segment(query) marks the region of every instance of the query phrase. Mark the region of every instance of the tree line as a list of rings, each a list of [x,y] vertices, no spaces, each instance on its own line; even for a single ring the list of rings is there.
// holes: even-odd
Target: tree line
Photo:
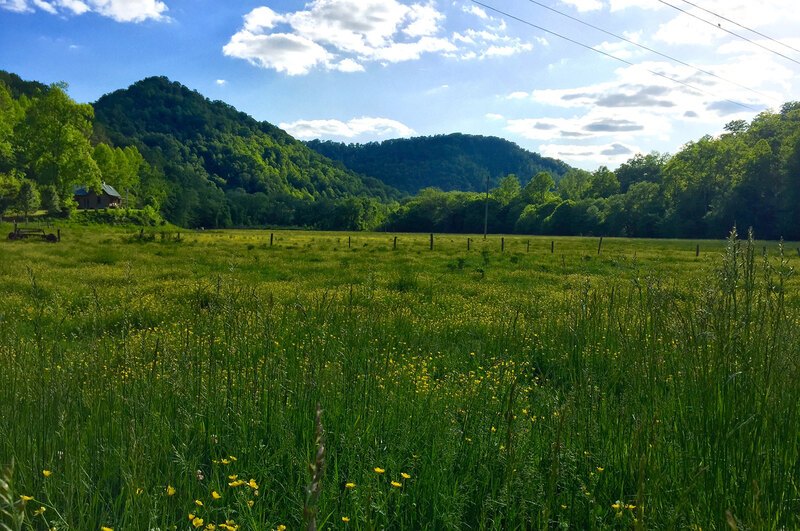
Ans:
[[[481,233],[486,222],[490,232],[499,233],[651,237],[721,238],[735,225],[754,228],[761,238],[800,240],[800,102],[785,103],[778,112],[762,112],[750,122],[734,121],[727,124],[723,134],[715,137],[708,135],[687,144],[672,156],[658,153],[638,154],[613,171],[603,166],[592,172],[572,168],[558,181],[548,172],[539,172],[523,187],[517,175],[507,175],[487,194],[468,192],[446,192],[430,188],[407,200],[389,216],[384,228],[401,231]]]

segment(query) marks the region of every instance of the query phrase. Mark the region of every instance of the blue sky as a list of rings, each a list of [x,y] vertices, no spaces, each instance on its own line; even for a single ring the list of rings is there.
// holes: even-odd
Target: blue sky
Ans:
[[[758,112],[800,98],[800,12],[794,0],[662,0],[480,0],[390,0],[232,1],[188,0],[0,0],[0,68],[46,83],[67,81],[72,98],[85,103],[150,75],[165,75],[213,99],[220,99],[261,120],[272,122],[301,139],[320,138],[348,142],[364,142],[397,137],[458,132],[502,136],[524,147],[590,170],[602,164],[614,168],[638,152],[674,152],[685,142],[718,132],[732,119],[750,119]],[[681,64],[583,25],[553,9],[685,63]],[[526,21],[618,58],[614,59],[530,26]],[[791,47],[787,47],[735,25],[742,24]],[[756,44],[731,36],[725,29],[748,37]],[[761,46],[778,51],[791,59],[766,51]],[[707,24],[673,7],[706,19]]]

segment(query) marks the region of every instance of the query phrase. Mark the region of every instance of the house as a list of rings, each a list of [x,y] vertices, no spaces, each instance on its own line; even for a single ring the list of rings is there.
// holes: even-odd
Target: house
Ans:
[[[74,192],[74,199],[78,205],[78,209],[96,209],[117,208],[121,208],[121,196],[113,187],[103,182],[99,194],[85,186],[76,188]]]

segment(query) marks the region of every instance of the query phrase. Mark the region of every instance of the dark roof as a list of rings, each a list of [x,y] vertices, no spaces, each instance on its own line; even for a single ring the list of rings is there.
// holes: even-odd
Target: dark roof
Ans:
[[[101,187],[101,192],[113,197],[121,198],[121,195],[110,185],[103,183]],[[85,186],[81,187],[76,187],[74,191],[74,196],[85,196],[89,194],[89,189]]]

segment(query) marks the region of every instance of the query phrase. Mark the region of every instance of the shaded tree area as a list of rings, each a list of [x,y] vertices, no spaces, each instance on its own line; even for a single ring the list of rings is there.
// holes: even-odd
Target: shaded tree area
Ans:
[[[489,232],[501,233],[651,237],[722,238],[733,225],[752,227],[761,238],[800,240],[800,103],[786,103],[778,112],[762,112],[749,123],[742,121],[731,122],[718,137],[707,136],[687,144],[673,156],[656,153],[636,155],[614,171],[602,166],[593,172],[571,168],[558,181],[544,171],[533,174],[525,186],[512,174],[501,180],[488,195],[427,189],[407,200],[387,220],[386,229],[444,232],[482,232],[484,211],[487,204]]]
[[[499,179],[508,174],[519,175],[523,185],[533,176],[540,172],[547,172],[557,180],[571,168],[561,161],[524,150],[514,143],[501,138],[455,133],[446,135],[387,140],[362,144],[347,144],[329,141],[312,140],[306,144],[314,150],[354,171],[375,177],[387,184],[409,194],[417,194],[421,189],[434,187],[447,191],[485,191],[487,178],[490,186],[497,186]]]

